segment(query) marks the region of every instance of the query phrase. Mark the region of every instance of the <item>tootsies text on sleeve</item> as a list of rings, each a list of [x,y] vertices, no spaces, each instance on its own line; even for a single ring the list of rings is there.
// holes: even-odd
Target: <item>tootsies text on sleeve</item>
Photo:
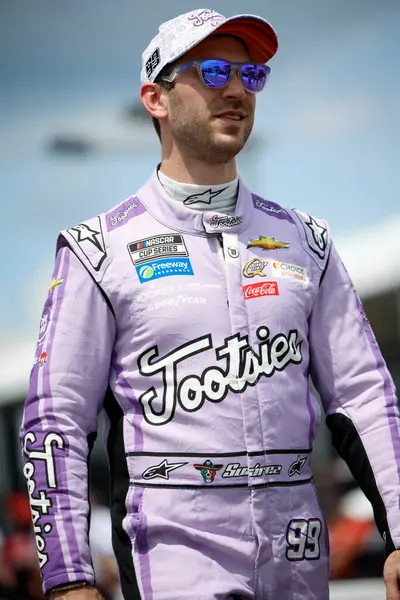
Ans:
[[[44,465],[47,488],[57,489],[58,488],[55,464],[54,447],[64,451],[64,441],[58,433],[52,432],[47,433],[43,440],[43,448],[39,450],[31,450],[31,446],[37,442],[36,434],[32,432],[27,432],[24,437],[23,445],[24,453],[28,456],[29,460],[24,465],[23,472],[27,482],[28,493],[30,502],[34,532],[39,561],[39,565],[41,569],[45,566],[48,561],[48,555],[46,551],[46,535],[52,531],[53,526],[51,522],[52,518],[51,514],[52,502],[45,490],[36,490],[37,484],[37,478],[35,475],[38,460]]]

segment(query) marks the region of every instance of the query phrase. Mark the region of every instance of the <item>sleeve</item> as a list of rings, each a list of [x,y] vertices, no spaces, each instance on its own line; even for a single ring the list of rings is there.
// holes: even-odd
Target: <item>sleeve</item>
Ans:
[[[20,434],[24,461],[23,470],[27,483],[44,594],[54,587],[77,581],[95,582],[88,540],[89,511],[88,462],[97,429],[97,419],[108,384],[110,365],[115,333],[114,317],[99,286],[68,245],[61,243],[56,255],[55,268],[41,319],[34,363],[30,377],[29,390],[25,405]]]
[[[321,398],[327,416],[326,421],[332,435],[332,442],[338,453],[347,463],[356,481],[372,505],[377,526],[385,542],[387,554],[400,546],[400,459],[399,410],[394,383],[388,371],[359,298],[333,244],[327,266],[324,273],[310,319],[310,373]]]

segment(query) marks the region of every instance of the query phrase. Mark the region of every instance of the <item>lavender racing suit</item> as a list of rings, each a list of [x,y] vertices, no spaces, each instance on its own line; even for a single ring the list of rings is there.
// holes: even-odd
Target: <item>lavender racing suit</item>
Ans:
[[[311,453],[320,417],[320,405],[310,389],[309,374],[320,394],[333,442],[374,507],[377,524],[389,552],[400,546],[399,485],[399,416],[394,387],[358,297],[330,239],[327,223],[295,210],[286,210],[249,192],[241,182],[235,215],[195,211],[169,199],[155,174],[135,196],[103,214],[60,233],[54,272],[43,312],[21,432],[25,466],[44,590],[75,581],[95,582],[88,542],[88,460],[96,432],[99,411],[105,411],[111,479],[111,507],[114,545],[125,598],[134,599],[136,581],[142,600],[202,599],[323,600],[328,598],[328,553],[327,528],[319,506],[310,468]]]

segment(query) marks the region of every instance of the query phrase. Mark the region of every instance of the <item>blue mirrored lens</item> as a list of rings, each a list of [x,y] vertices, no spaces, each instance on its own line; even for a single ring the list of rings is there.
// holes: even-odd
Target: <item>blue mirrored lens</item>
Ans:
[[[226,85],[229,80],[231,72],[231,65],[225,61],[219,60],[206,60],[201,63],[202,76],[205,84],[210,87],[215,88],[222,87]]]
[[[263,65],[259,64],[248,64],[241,67],[241,77],[244,88],[249,91],[256,92],[260,91],[264,88],[267,78],[267,67]]]

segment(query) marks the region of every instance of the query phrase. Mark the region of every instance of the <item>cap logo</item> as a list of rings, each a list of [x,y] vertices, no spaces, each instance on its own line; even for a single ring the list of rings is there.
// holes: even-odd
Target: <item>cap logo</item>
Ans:
[[[156,68],[160,63],[160,51],[157,47],[146,62],[146,74],[149,79]]]
[[[203,24],[212,19],[215,20],[215,23],[211,23],[214,27],[219,21],[224,20],[223,16],[215,11],[206,9],[196,14],[191,15],[187,18],[196,27],[202,26]]]

